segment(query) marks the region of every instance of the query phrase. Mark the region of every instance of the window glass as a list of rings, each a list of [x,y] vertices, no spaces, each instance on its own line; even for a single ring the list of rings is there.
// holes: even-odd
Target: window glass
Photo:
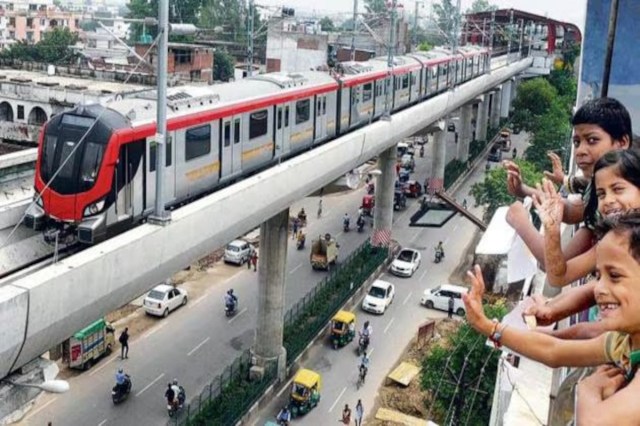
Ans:
[[[209,154],[211,150],[211,125],[204,125],[187,130],[185,136],[185,160],[187,161]]]
[[[81,185],[86,188],[91,188],[95,181],[100,167],[104,149],[104,145],[93,143],[95,142],[87,142],[84,153],[81,169],[81,178],[80,176]]]
[[[365,102],[369,101],[372,97],[372,83],[368,83],[363,86],[363,102]]]
[[[45,170],[44,176],[47,176],[54,173],[53,167],[56,148],[58,140],[57,136],[46,135],[45,140],[45,146],[43,150],[43,163]],[[48,177],[44,178],[48,181]]]
[[[324,96],[322,102],[322,113],[325,114],[326,114],[326,96]]]
[[[231,126],[230,122],[225,122],[224,125],[224,133],[223,131],[224,139],[224,147],[228,147],[230,146],[231,136]]]
[[[289,113],[290,111],[289,106],[287,106],[285,107],[284,120],[284,126],[287,127],[289,126]]]
[[[317,100],[316,112],[316,116],[318,116],[318,118],[321,114],[321,100],[319,97]]]
[[[281,129],[282,127],[282,108],[278,108],[277,111],[277,129]]]
[[[157,163],[156,155],[157,143],[154,141],[150,141],[149,168],[150,172],[155,172],[156,168],[156,161]],[[171,166],[172,162],[172,137],[169,136],[167,139],[165,154],[165,166],[167,167]]]
[[[249,139],[253,139],[267,134],[268,130],[268,111],[265,109],[253,113],[250,115],[249,132]]]
[[[60,154],[59,163],[61,167],[59,174],[60,178],[72,178],[75,160],[73,157],[75,157],[75,153],[73,150],[75,146],[75,141],[65,141],[63,144],[62,149]],[[67,158],[71,156],[72,158]]]
[[[409,77],[408,75],[404,75],[402,78],[402,88],[404,89],[408,88],[409,84]]]
[[[296,125],[303,123],[309,120],[310,116],[310,99],[304,99],[296,102]]]
[[[236,119],[234,122],[234,143],[236,144],[240,142],[241,131],[240,124],[240,119]]]

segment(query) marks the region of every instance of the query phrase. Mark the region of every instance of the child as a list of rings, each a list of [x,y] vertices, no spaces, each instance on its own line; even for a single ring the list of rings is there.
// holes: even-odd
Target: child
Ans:
[[[602,323],[609,332],[598,337],[587,340],[563,340],[533,331],[516,330],[486,317],[483,310],[482,299],[484,284],[480,267],[476,265],[474,272],[467,272],[473,284],[470,293],[463,295],[468,322],[478,331],[491,339],[497,347],[502,344],[520,354],[553,367],[566,366],[595,366],[610,363],[614,364],[625,376],[626,387],[619,389],[623,384],[615,370],[600,371],[592,378],[579,386],[578,410],[579,418],[595,425],[614,424],[627,424],[620,419],[640,419],[640,404],[635,403],[640,389],[640,375],[635,376],[636,365],[630,361],[631,355],[640,348],[640,283],[637,279],[640,274],[640,212],[635,211],[619,217],[614,221],[606,221],[605,235],[596,248],[597,264],[597,282],[594,289],[595,298],[602,312]]]
[[[593,168],[598,159],[611,150],[629,148],[632,140],[632,128],[629,113],[621,103],[612,98],[598,98],[585,103],[575,114],[572,119],[574,133],[573,140],[575,160],[585,178],[591,179],[593,175]],[[563,223],[576,223],[585,222],[587,229],[581,229],[572,240],[565,253],[565,258],[571,258],[588,250],[592,245],[593,236],[592,231],[596,223],[595,205],[587,209],[591,190],[588,186],[582,192],[582,201],[574,203],[563,200]],[[516,202],[508,209],[507,220],[529,248],[538,261],[544,266],[544,239],[530,222],[528,213],[520,202]],[[535,194],[536,190],[523,184],[518,166],[514,162],[504,161],[508,172],[507,185],[509,191],[512,195],[522,198]]]

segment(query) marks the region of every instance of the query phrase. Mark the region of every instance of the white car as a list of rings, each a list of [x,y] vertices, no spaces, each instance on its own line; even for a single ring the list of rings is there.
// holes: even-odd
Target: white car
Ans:
[[[251,247],[249,243],[245,241],[241,240],[234,240],[226,246],[224,254],[224,263],[234,263],[238,265],[241,265],[249,261],[249,257],[251,253]]]
[[[425,290],[420,303],[429,309],[436,309],[444,311],[448,311],[449,301],[452,296],[454,300],[453,312],[460,316],[464,316],[466,312],[462,296],[468,292],[468,288],[456,285],[444,284],[435,288]]]
[[[146,313],[150,315],[161,316],[166,317],[170,312],[187,303],[188,296],[186,290],[163,284],[157,286],[150,291],[145,298],[143,304]]]
[[[390,272],[396,275],[410,277],[413,275],[420,265],[421,259],[421,255],[419,251],[412,249],[402,249],[396,258],[392,263],[390,267]]]
[[[380,280],[376,280],[371,286],[362,303],[362,309],[371,313],[384,314],[387,308],[392,302],[395,295],[395,290],[394,285],[388,282]]]

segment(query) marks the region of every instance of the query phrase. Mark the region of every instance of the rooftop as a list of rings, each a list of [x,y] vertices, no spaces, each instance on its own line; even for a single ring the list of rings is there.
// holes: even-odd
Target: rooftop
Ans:
[[[50,76],[46,74],[30,71],[11,69],[0,69],[0,84],[16,84],[56,88],[65,88],[68,90],[96,94],[107,94],[129,92],[135,92],[149,89],[147,86],[95,80],[78,78],[66,77],[54,75]]]

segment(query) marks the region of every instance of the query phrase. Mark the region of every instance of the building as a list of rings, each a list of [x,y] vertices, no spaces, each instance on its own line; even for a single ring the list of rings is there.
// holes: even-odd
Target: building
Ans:
[[[169,43],[168,50],[168,73],[170,78],[185,82],[211,82],[213,76],[212,72],[213,68],[213,57],[214,49],[210,47],[201,45],[176,43]],[[151,45],[139,43],[135,45],[135,51],[142,58],[145,54]],[[147,56],[148,61],[155,69],[157,65],[157,49],[154,48]]]
[[[299,24],[292,20],[279,20],[270,22],[267,35],[266,66],[266,72],[275,72],[279,71],[290,72],[314,70],[326,68],[328,55],[328,34],[317,34],[314,26],[304,22]]]
[[[0,69],[0,133],[3,140],[15,142],[35,144],[41,127],[51,116],[70,109],[79,104],[89,104],[96,103],[105,104],[131,94],[150,89],[150,87],[136,85],[66,77],[22,70],[8,69]]]
[[[337,34],[332,38],[331,43],[335,48],[339,55],[339,62],[344,56],[343,49],[351,50],[352,38],[357,52],[360,51],[358,57],[362,58],[370,55],[377,56],[385,56],[389,53],[387,48],[390,38],[390,29],[391,27],[389,18],[384,18],[369,22],[359,22],[359,29],[354,36],[351,32],[346,32]],[[411,51],[409,35],[408,24],[401,13],[395,23],[395,39],[396,41],[394,50],[396,55],[401,55]],[[350,60],[350,54],[347,60]]]

